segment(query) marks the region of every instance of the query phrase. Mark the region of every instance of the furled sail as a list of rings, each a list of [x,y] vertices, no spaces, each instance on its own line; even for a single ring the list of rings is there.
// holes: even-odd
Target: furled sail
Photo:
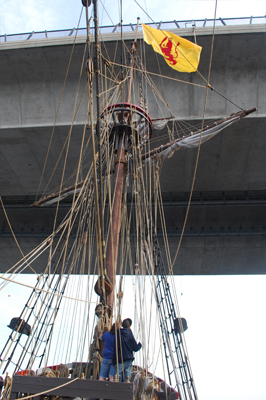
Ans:
[[[172,157],[175,151],[183,147],[190,148],[194,148],[207,141],[212,138],[226,128],[238,121],[242,118],[256,111],[256,108],[241,111],[228,117],[218,121],[202,130],[198,130],[182,138],[179,138],[171,142],[150,151],[142,155],[142,160],[143,164],[152,164],[160,160]],[[66,197],[73,194],[77,194],[84,189],[85,184],[92,183],[92,175],[89,175],[85,183],[83,181],[74,186],[64,189],[61,193],[57,193],[50,195],[35,202],[33,206],[44,206],[50,205],[64,199]],[[159,130],[163,128],[169,120],[175,120],[171,116],[170,118],[154,120],[152,122],[152,127]]]
[[[179,138],[173,141],[142,155],[142,159],[143,163],[148,164],[152,164],[160,159],[170,158],[174,153],[177,150],[182,147],[193,148],[198,147],[200,143],[204,143],[216,135],[224,129],[229,126],[243,118],[251,113],[256,111],[256,108],[253,109],[241,111],[217,122],[212,125],[207,127],[201,131],[200,129],[195,132],[191,132],[191,134],[182,138]]]

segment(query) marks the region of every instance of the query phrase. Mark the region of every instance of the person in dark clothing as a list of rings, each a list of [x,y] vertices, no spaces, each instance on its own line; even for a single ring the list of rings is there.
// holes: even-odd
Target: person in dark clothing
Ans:
[[[130,328],[132,324],[132,320],[128,318],[123,321],[122,326],[124,328],[117,331],[117,337],[115,341],[113,356],[113,363],[115,374],[119,374],[119,382],[127,382],[127,377],[131,378],[132,364],[134,359],[133,352],[139,351],[142,347],[141,342],[137,343]],[[118,365],[116,364],[118,359]]]

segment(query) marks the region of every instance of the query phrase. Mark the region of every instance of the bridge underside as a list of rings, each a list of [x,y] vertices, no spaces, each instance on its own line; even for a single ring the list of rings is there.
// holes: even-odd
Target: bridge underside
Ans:
[[[213,191],[211,192],[194,192],[192,199],[188,218],[182,241],[173,272],[177,274],[190,275],[241,274],[261,274],[265,273],[266,253],[266,191]],[[5,196],[3,199],[8,216],[16,237],[23,252],[27,254],[47,238],[52,231],[55,212],[55,207],[30,208],[30,206],[34,201],[34,196],[20,197]],[[180,193],[164,193],[163,200],[169,246],[172,261],[176,253],[180,239],[189,197],[189,193]],[[1,228],[0,237],[1,259],[1,273],[5,272],[21,258],[21,254],[15,242],[7,222],[1,212]],[[35,271],[39,273],[43,272],[47,264],[48,253],[47,252],[32,264]],[[70,200],[64,200],[60,208],[58,220],[62,220],[70,205]],[[157,230],[162,252],[165,256],[166,251],[161,226],[159,225]],[[91,262],[91,270],[86,269],[85,273],[94,273],[94,262]],[[23,273],[33,273],[30,268],[26,267]],[[128,266],[127,273],[132,273]]]
[[[174,274],[265,274],[266,254],[266,182],[265,99],[266,85],[265,64],[266,50],[265,33],[248,32],[244,34],[222,34],[215,37],[212,76],[212,84],[219,92],[244,108],[258,107],[258,112],[234,125],[208,142],[202,145],[189,215],[174,270]],[[31,208],[42,176],[41,192],[46,188],[56,191],[60,181],[63,164],[63,157],[59,162],[52,181],[48,181],[69,131],[77,81],[84,46],[79,45],[75,51],[76,59],[70,71],[70,82],[63,99],[63,111],[59,114],[46,170],[42,171],[63,83],[65,68],[71,49],[70,45],[50,46],[45,47],[5,49],[1,51],[0,102],[0,191],[12,229],[23,253],[27,254],[52,232],[55,207]],[[171,257],[175,256],[182,230],[196,163],[197,149],[181,149],[171,158],[164,161],[161,177],[161,185]],[[205,91],[189,85],[165,81],[162,89],[160,79],[153,78],[161,91],[166,90],[169,104],[173,104],[172,112],[186,123],[198,126],[202,116]],[[3,209],[0,213],[0,273],[5,272],[22,257],[10,230]],[[83,129],[82,105],[73,129],[65,177],[69,178],[76,169]],[[238,110],[213,92],[209,92],[206,119],[211,115],[218,117]],[[200,67],[203,75],[208,76],[211,35],[201,35],[196,39],[203,48]],[[147,70],[156,72],[156,56],[148,46],[146,52]],[[153,131],[153,148],[162,144],[160,139],[166,132]],[[71,200],[67,199],[60,206],[59,219],[64,217]],[[47,257],[43,256],[35,265],[36,272],[43,272]],[[161,71],[163,75],[177,76],[162,60]],[[197,75],[179,74],[178,78],[200,83]],[[158,116],[158,105],[152,101],[149,105],[152,119]],[[162,252],[166,252],[160,224],[158,230]],[[82,170],[85,174],[92,157],[88,154]],[[106,42],[109,52],[116,46],[114,42]],[[24,272],[29,273],[33,272],[27,267]],[[85,140],[90,136],[87,131]]]

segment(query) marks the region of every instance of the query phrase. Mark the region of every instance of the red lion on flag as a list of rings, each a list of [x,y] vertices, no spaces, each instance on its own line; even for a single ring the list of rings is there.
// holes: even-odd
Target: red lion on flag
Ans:
[[[180,45],[179,41],[176,46],[174,45],[173,44],[171,40],[166,37],[165,37],[159,45],[164,56],[167,61],[172,65],[173,65],[177,64],[177,60],[178,54],[176,47]]]

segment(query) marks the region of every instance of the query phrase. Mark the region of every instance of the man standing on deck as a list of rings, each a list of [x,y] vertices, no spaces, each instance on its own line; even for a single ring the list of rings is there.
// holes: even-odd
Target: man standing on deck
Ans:
[[[115,368],[115,374],[119,374],[119,382],[126,382],[128,376],[130,380],[132,368],[132,363],[134,359],[133,352],[139,351],[142,346],[140,342],[137,345],[137,343],[130,328],[132,324],[132,319],[128,318],[123,321],[122,325],[123,329],[118,330],[114,348],[113,357],[113,365]],[[117,358],[118,360],[118,369],[117,366]]]

